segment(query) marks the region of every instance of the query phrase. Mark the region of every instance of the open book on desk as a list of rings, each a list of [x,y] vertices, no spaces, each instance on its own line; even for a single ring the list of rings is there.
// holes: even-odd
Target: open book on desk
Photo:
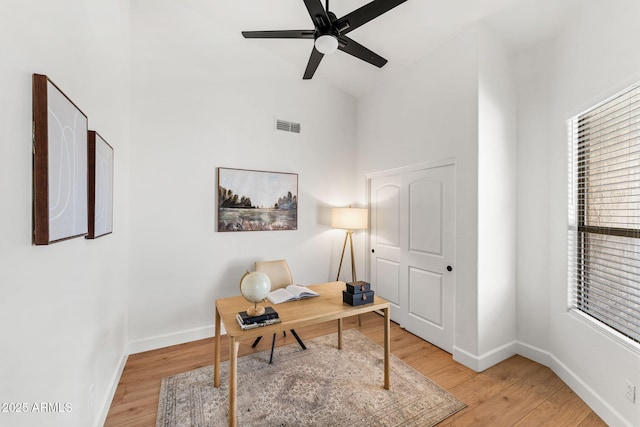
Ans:
[[[280,288],[270,292],[267,298],[271,303],[275,304],[312,297],[319,296],[318,293],[306,287],[298,285],[290,285],[285,288]]]

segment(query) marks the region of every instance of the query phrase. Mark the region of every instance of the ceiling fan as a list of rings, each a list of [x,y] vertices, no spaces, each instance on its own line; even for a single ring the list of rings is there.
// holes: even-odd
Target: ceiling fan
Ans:
[[[242,35],[246,38],[308,39],[314,39],[314,46],[304,74],[302,79],[311,79],[318,67],[324,55],[340,50],[378,67],[382,67],[387,63],[386,59],[375,53],[345,35],[350,32],[406,1],[407,0],[375,0],[349,13],[341,18],[337,18],[335,14],[329,10],[329,0],[326,0],[326,8],[322,6],[321,0],[303,0],[306,6],[315,28],[311,30],[282,30],[260,31],[243,31]]]

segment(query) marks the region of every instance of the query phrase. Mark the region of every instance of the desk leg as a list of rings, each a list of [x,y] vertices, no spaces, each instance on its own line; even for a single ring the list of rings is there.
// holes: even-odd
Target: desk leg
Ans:
[[[384,311],[385,318],[384,319],[384,388],[388,390],[390,389],[390,307],[387,307]]]
[[[216,304],[215,313],[215,340],[214,363],[214,387],[220,387],[220,339],[221,319]]]
[[[343,340],[342,336],[343,326],[343,319],[341,318],[339,319],[338,320],[338,349],[340,349],[340,351],[343,347]]]
[[[237,405],[236,401],[237,393],[237,358],[240,342],[234,337],[229,337],[229,412],[228,419],[230,427],[235,427],[237,424],[236,413],[237,415]]]

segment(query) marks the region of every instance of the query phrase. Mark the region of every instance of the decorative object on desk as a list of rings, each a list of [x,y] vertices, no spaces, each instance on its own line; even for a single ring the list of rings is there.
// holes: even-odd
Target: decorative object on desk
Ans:
[[[87,239],[92,239],[112,233],[113,229],[113,170],[114,154],[113,149],[96,131],[90,130],[88,134],[88,230]]]
[[[352,282],[357,282],[354,252],[352,238],[353,231],[356,230],[367,229],[368,225],[368,210],[364,208],[332,208],[332,227],[346,230],[346,233],[341,256],[338,272],[336,280],[340,280],[340,274],[347,242],[348,239],[349,241],[351,256]]]
[[[272,307],[265,307],[265,312],[261,315],[255,316],[251,316],[245,311],[238,313],[236,318],[241,329],[246,330],[269,325],[282,322],[278,314]]]
[[[271,319],[279,318],[279,314],[271,307],[265,307],[265,312],[261,315],[254,316],[250,316],[246,311],[239,312],[238,316],[243,324],[247,324],[258,323],[268,320],[273,320]]]
[[[358,281],[356,282],[347,282],[346,285],[346,291],[352,294],[354,294],[361,293],[369,291],[371,286],[370,283],[362,281]]]
[[[218,232],[249,231],[297,230],[297,211],[298,175],[294,173],[284,173],[224,168],[218,168]]]
[[[343,295],[343,302],[348,304],[352,306],[358,306],[368,304],[374,302],[374,291],[370,291],[359,293],[350,293],[346,291],[342,291]]]
[[[72,238],[86,235],[88,230],[87,173],[87,150],[88,118],[46,75],[33,74],[33,237],[33,244],[44,245]]]
[[[247,272],[242,277],[240,281],[240,291],[242,296],[248,301],[254,303],[254,306],[250,307],[246,310],[249,316],[259,316],[265,314],[265,307],[256,305],[261,302],[266,298],[270,291],[271,287],[271,283],[269,278],[265,273],[259,272]]]
[[[238,426],[286,425],[291,426],[329,426],[341,427],[383,425],[432,426],[463,409],[465,404],[392,354],[390,359],[393,384],[389,391],[378,385],[383,377],[383,353],[380,346],[355,329],[345,329],[342,334],[346,345],[341,351],[336,347],[337,335],[332,334],[308,340],[308,351],[301,351],[296,343],[276,348],[277,369],[265,369],[264,365],[269,356],[268,350],[238,358],[238,369],[241,379],[238,383],[237,402]],[[223,380],[219,388],[213,388],[213,366],[208,366],[162,379],[156,426],[161,427],[173,427],[194,425],[227,426],[228,394],[228,382]],[[229,362],[222,362],[221,373],[223,378],[228,376]],[[366,366],[366,374],[360,369],[354,369],[354,361],[359,366]],[[268,390],[257,398],[255,390]]]
[[[252,323],[245,323],[240,315],[238,313],[237,320],[239,325],[242,330],[254,329],[255,328],[272,325],[273,324],[281,323],[281,318],[274,318]]]
[[[274,290],[269,293],[267,297],[270,302],[274,304],[284,303],[284,302],[319,296],[318,293],[306,287],[298,285],[290,285],[285,288],[279,288]]]
[[[370,283],[362,281],[352,282],[346,283],[346,290],[343,290],[343,302],[348,304],[352,306],[357,306],[372,303],[374,299],[374,291],[370,290]]]

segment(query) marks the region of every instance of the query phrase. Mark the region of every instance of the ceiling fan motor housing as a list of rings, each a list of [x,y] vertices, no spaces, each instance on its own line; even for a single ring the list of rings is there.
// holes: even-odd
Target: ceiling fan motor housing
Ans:
[[[315,33],[315,39],[319,38],[319,37],[327,35],[330,36],[337,38],[339,37],[339,33],[337,29],[332,26],[328,26],[330,27],[320,27],[316,28]]]

